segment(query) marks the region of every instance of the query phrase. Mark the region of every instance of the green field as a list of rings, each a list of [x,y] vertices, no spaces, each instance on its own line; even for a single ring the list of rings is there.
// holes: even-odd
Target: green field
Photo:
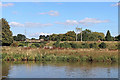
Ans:
[[[39,48],[21,47],[2,47],[2,57],[3,61],[81,61],[96,62],[118,62],[118,50],[114,50],[102,49],[71,49],[73,48],[69,49],[49,49]]]

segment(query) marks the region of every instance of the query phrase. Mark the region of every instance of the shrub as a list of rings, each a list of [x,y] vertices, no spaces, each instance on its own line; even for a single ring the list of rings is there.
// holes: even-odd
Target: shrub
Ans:
[[[118,48],[120,51],[120,43],[118,43]]]
[[[33,44],[29,47],[35,48],[36,47],[40,47],[40,44],[39,43],[35,43]]]
[[[74,48],[78,48],[78,45],[74,43],[70,43],[71,47]]]
[[[38,43],[33,44],[37,47],[40,47],[40,44]]]
[[[60,41],[58,39],[53,45],[56,47],[60,47]]]
[[[65,46],[63,47],[67,48],[71,48],[71,47],[70,43],[66,42],[64,42],[64,44]]]
[[[103,41],[100,45],[99,43],[99,47],[102,48],[106,48],[106,45]]]
[[[23,43],[19,43],[18,46],[22,46],[22,47],[26,45]]]
[[[89,46],[91,48],[97,48],[97,44],[95,43],[90,43]]]
[[[24,47],[22,46],[28,46],[28,42],[21,42],[17,45],[20,46]]]
[[[43,41],[40,43],[46,44],[49,42],[47,41]]]
[[[15,42],[10,45],[13,47],[18,47],[18,43],[16,42]]]
[[[46,45],[44,43],[40,43],[40,48],[42,48]]]
[[[64,43],[60,43],[60,47],[63,48],[65,48],[65,44]]]
[[[83,43],[81,44],[82,48],[89,48],[89,45],[87,43]]]
[[[65,43],[60,43],[60,47],[63,48],[71,48],[71,44],[67,42],[63,42]]]
[[[25,45],[22,44],[17,45],[23,47]]]

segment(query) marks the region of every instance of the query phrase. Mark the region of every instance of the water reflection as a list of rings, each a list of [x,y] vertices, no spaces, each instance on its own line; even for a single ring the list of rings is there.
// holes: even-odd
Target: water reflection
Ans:
[[[3,62],[3,67],[2,71],[3,73],[3,77],[7,76],[9,78],[118,78],[118,64],[116,63],[90,63],[82,62],[84,63],[78,62]]]

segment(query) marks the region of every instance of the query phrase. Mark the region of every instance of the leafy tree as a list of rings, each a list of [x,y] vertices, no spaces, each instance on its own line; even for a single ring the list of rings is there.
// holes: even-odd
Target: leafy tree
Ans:
[[[45,36],[45,40],[49,40],[50,39],[50,35],[46,35],[48,36]]]
[[[115,37],[116,42],[117,41],[120,41],[120,35],[119,35]]]
[[[31,38],[31,40],[35,40],[35,38]]]
[[[45,35],[41,35],[40,34],[39,39],[45,39]]]
[[[54,34],[50,35],[50,40],[55,41],[59,40],[58,39],[58,35],[57,34]]]
[[[26,40],[26,36],[21,34],[17,34],[17,36],[13,36],[13,39],[16,41],[25,41]]]
[[[64,35],[66,36],[66,40],[69,41],[75,41],[76,35],[77,34],[73,31],[69,31]]]
[[[0,25],[2,22],[2,45],[4,46],[8,46],[13,42],[12,31],[10,31],[10,27],[7,21],[3,18],[0,20]]]
[[[109,30],[108,29],[105,39],[107,41],[113,41],[113,39],[111,35]]]
[[[94,40],[91,41],[103,40],[104,38],[104,33],[94,32],[90,33],[93,35],[90,35],[94,37]]]
[[[91,31],[87,29],[83,31],[82,32],[82,37],[83,41],[89,41],[89,37],[91,33]]]
[[[13,40],[16,41],[17,41],[17,36],[13,36]]]

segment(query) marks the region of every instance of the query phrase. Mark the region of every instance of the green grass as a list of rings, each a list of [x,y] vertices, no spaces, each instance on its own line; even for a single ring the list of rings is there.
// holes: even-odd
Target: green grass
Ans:
[[[56,49],[50,50],[50,49],[34,48],[28,48],[28,49],[21,47],[3,47],[2,50],[2,60],[5,61],[69,61],[67,62],[71,61],[86,62],[118,62],[118,51],[106,51],[106,49],[97,50],[95,49],[65,49],[59,50],[61,49]]]

